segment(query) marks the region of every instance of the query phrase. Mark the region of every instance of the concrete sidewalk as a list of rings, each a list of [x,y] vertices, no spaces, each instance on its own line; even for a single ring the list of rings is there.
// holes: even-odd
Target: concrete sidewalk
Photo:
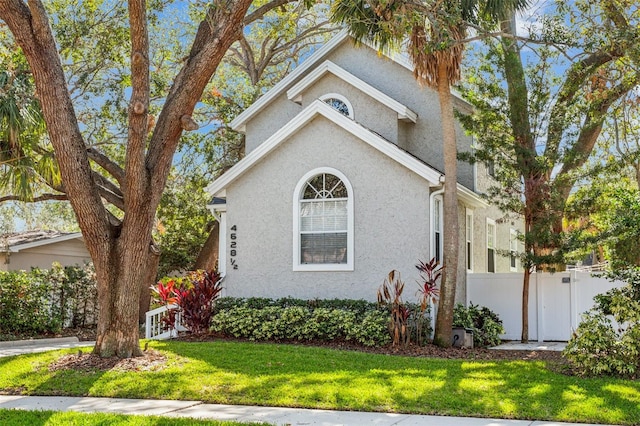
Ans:
[[[141,415],[155,415],[171,417],[180,417],[247,422],[264,422],[276,425],[309,425],[332,426],[344,425],[411,426],[569,426],[590,426],[585,424],[579,424],[522,420],[508,420],[418,415],[345,411],[249,406],[238,406],[214,404],[207,404],[197,401],[151,400],[75,397],[15,396],[0,396],[0,409],[45,410],[82,412],[99,412]]]
[[[37,339],[14,341],[4,341],[0,342],[0,358],[5,357],[30,353],[44,352],[52,350],[80,347],[94,346],[96,342],[88,341],[81,341],[76,337],[66,337],[64,338],[59,338]]]

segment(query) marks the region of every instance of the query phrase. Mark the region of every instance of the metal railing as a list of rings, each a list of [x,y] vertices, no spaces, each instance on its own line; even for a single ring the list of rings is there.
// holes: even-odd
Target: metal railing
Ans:
[[[146,312],[145,339],[155,339],[160,340],[173,338],[178,336],[178,332],[187,330],[182,324],[182,314],[177,305],[171,304],[172,305],[162,306],[153,310]],[[174,326],[172,329],[168,329],[163,319],[169,315],[169,309],[177,309]]]

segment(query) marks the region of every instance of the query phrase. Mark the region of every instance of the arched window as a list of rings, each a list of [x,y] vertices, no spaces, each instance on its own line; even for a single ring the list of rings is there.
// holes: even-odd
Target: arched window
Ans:
[[[344,96],[333,93],[323,95],[320,99],[331,106],[339,112],[348,117],[354,119],[353,108],[351,104]]]
[[[308,173],[299,182],[294,193],[294,270],[308,271],[353,270],[353,201],[351,185],[343,174],[336,170],[327,168],[321,168]]]

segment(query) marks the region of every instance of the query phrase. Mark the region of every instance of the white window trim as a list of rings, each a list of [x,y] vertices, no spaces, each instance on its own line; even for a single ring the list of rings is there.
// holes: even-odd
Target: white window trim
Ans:
[[[225,211],[220,211],[219,214],[220,216],[219,227],[218,268],[219,275],[223,277],[226,276],[227,270],[227,223],[226,208]]]
[[[293,271],[354,271],[354,209],[353,190],[350,182],[343,173],[335,169],[327,167],[321,167],[310,171],[303,176],[296,185],[293,196]],[[301,262],[300,255],[300,202],[303,189],[307,182],[313,177],[323,173],[326,174],[331,174],[339,178],[344,184],[348,192],[347,205],[347,262],[343,264],[305,264]]]
[[[344,102],[348,109],[348,117],[352,119],[353,120],[355,120],[354,110],[352,105],[348,99],[342,95],[335,93],[329,93],[327,94],[321,95],[319,99],[324,102],[329,99],[336,99],[340,101]]]
[[[496,223],[494,219],[486,218],[486,249],[487,257],[486,268],[488,273],[494,273],[497,271],[496,257],[497,243],[496,239],[497,235]],[[488,251],[489,248],[493,248],[493,259],[494,271],[490,272],[488,266],[489,266]],[[489,246],[489,225],[493,225],[493,247]]]
[[[474,266],[474,255],[473,257],[474,249],[474,213],[472,209],[466,208],[465,221],[465,266],[468,272],[473,272]],[[470,232],[468,232],[467,221],[470,221],[471,227]],[[470,252],[467,248],[467,244],[470,244]]]
[[[439,211],[440,225],[439,227],[440,231],[440,242],[439,246],[440,258],[439,262],[442,264],[444,255],[443,250],[443,235],[444,231],[443,222],[443,190],[439,190],[432,193],[430,199],[431,206],[430,211],[430,227],[431,231],[430,242],[430,246],[431,258],[436,258],[436,228],[435,219],[436,215],[434,210],[436,205],[436,198],[440,203],[440,213]]]
[[[515,261],[515,267],[511,267],[511,258],[512,254],[514,251],[517,253],[518,249],[518,233],[515,229],[511,228],[510,230],[509,251],[510,251],[509,262],[510,271],[515,272],[519,271],[518,270],[518,265],[519,261],[517,256],[518,255],[516,253]],[[514,250],[512,244],[514,241],[516,246]]]

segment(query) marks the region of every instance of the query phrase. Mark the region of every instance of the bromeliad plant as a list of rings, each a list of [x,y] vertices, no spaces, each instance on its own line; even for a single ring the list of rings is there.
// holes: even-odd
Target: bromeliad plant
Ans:
[[[220,275],[215,271],[198,270],[188,273],[184,279],[171,279],[167,281],[159,281],[156,285],[151,287],[156,296],[155,300],[167,307],[167,314],[161,319],[164,329],[174,331],[177,314],[181,313],[183,325],[190,331],[194,333],[202,333],[208,330],[213,312],[213,306],[222,289]]]

